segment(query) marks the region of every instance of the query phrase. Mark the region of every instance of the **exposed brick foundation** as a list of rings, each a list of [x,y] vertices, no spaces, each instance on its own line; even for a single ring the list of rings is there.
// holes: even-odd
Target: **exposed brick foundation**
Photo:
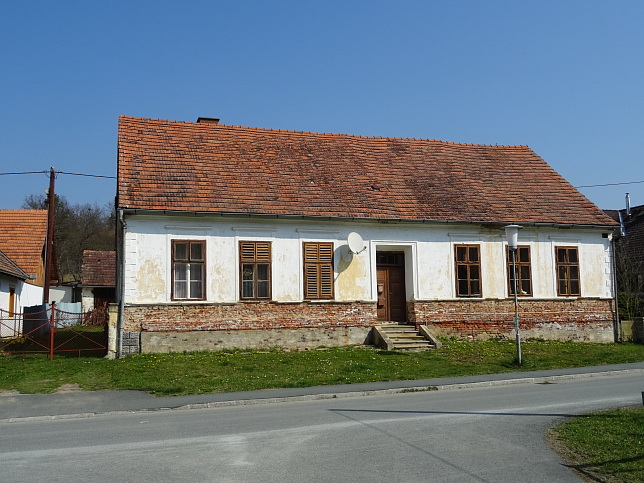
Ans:
[[[125,306],[124,331],[203,331],[236,330],[288,329],[340,327],[371,327],[376,319],[376,304],[356,302],[346,303],[249,303],[227,304],[181,304]]]
[[[522,337],[581,341],[614,342],[614,301],[610,299],[538,300],[523,300],[519,299],[519,320]],[[436,335],[452,335],[464,337],[487,338],[491,337],[510,338],[514,337],[514,303],[513,299],[501,300],[483,300],[419,301],[408,303],[409,322],[417,325],[428,325]]]
[[[266,303],[137,305],[124,307],[123,355],[141,352],[164,352],[190,350],[213,350],[248,347],[264,348],[277,346],[295,348],[359,344],[369,342],[369,329],[377,324],[376,304],[363,302],[331,303]],[[581,341],[614,342],[614,306],[612,300],[596,299],[577,299],[573,300],[519,300],[519,317],[522,337]],[[514,338],[514,300],[490,300],[417,301],[408,303],[408,322],[418,325],[427,325],[435,335],[483,338]]]
[[[135,339],[140,341],[138,352],[163,352],[193,350],[218,350],[232,348],[248,348],[284,347],[301,349],[318,346],[336,346],[368,343],[371,328],[377,317],[375,304],[357,302],[345,303],[302,303],[181,304],[125,306],[124,334],[128,334],[128,352],[123,354],[137,353],[137,349],[129,345]]]

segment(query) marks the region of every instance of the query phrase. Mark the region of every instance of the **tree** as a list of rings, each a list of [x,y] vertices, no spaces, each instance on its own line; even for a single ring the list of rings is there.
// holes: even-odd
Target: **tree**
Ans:
[[[54,228],[55,256],[62,280],[66,282],[80,281],[80,275],[83,250],[115,250],[115,213],[113,205],[107,204],[102,207],[96,204],[70,204],[64,196],[55,195]],[[46,195],[28,195],[23,202],[23,208],[36,209],[48,209],[48,203]]]

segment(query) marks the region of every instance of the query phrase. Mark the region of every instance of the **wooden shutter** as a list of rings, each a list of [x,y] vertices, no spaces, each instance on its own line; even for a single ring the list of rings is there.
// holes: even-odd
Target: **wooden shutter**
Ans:
[[[304,242],[304,295],[306,299],[332,299],[334,295],[333,260],[333,243],[326,242],[320,243]]]
[[[242,262],[257,262],[270,263],[271,259],[271,242],[244,242],[240,242],[240,258]]]

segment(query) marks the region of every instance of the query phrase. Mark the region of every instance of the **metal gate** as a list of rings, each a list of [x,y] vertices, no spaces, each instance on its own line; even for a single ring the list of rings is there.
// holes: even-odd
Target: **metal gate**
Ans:
[[[107,343],[108,315],[107,306],[84,313],[75,313],[59,310],[55,304],[24,308],[22,313],[11,314],[0,309],[0,350],[7,354],[45,353],[49,355],[49,359],[53,359],[54,355],[82,357],[104,357],[107,353]]]

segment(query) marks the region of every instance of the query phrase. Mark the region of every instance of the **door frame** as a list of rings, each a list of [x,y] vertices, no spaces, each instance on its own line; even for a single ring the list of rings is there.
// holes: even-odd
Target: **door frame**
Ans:
[[[393,321],[403,323],[408,322],[407,303],[407,261],[406,250],[400,249],[389,250],[377,249],[375,255],[376,291],[377,317],[378,321]],[[401,276],[400,282],[402,285],[398,292],[393,292],[394,288],[390,282],[391,275],[397,273]],[[386,256],[387,260],[380,260]],[[392,308],[396,313],[392,314]]]

